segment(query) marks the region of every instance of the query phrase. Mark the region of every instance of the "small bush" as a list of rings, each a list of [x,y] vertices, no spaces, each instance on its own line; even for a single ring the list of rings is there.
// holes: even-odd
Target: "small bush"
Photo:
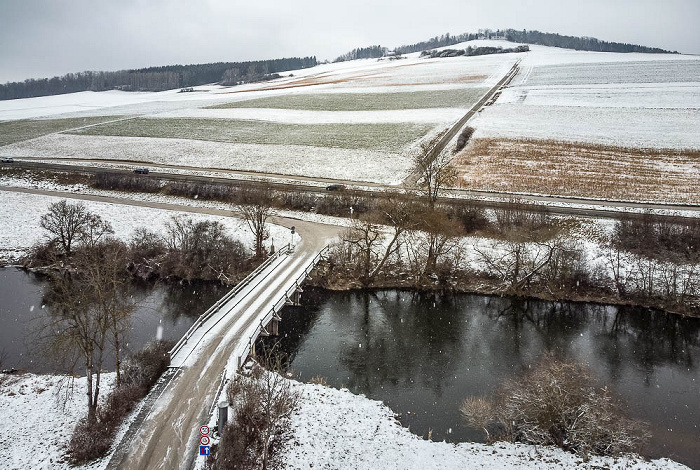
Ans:
[[[647,424],[624,417],[618,404],[607,388],[597,386],[591,372],[581,364],[560,361],[548,356],[542,362],[518,379],[505,382],[499,389],[494,400],[483,398],[467,398],[460,409],[469,425],[482,428],[486,434],[487,439],[504,440],[539,445],[554,445],[581,455],[619,455],[623,453],[638,452],[649,437]],[[490,434],[487,427],[491,422],[497,423],[499,433]]]
[[[319,385],[326,387],[328,387],[327,379],[325,377],[318,375],[316,375],[310,379],[308,383],[310,384]]]
[[[75,427],[68,445],[68,451],[71,463],[75,465],[81,464],[104,456],[108,451],[111,446],[113,436],[106,427],[106,426],[98,421],[91,423],[85,418],[81,418]]]
[[[99,411],[99,422],[107,428],[116,430],[121,424],[123,418],[133,410],[137,402],[147,394],[147,388],[137,385],[122,385],[111,392],[103,406]]]
[[[25,266],[30,267],[42,267],[51,265],[57,262],[62,256],[62,255],[56,242],[52,240],[36,243],[31,249],[24,261]]]
[[[157,179],[141,175],[130,175],[119,173],[101,172],[96,174],[93,186],[99,189],[138,191],[152,193],[159,192],[161,188],[161,181]]]
[[[468,235],[480,231],[489,229],[490,223],[482,208],[462,205],[460,206],[455,205],[448,209],[448,216],[452,219],[458,220],[464,228],[464,233]]]
[[[646,258],[664,261],[668,260],[677,263],[700,263],[700,221],[688,218],[679,218],[660,217],[647,213],[641,216],[633,215],[622,216],[615,224],[613,243],[618,250],[627,251]]]
[[[149,389],[154,385],[159,378],[167,369],[170,363],[170,359],[169,352],[174,343],[171,341],[155,341],[146,346],[144,349],[136,353],[129,358],[123,366],[122,377],[123,385],[131,385]]]
[[[475,129],[467,125],[462,131],[459,136],[453,153],[456,153],[460,151],[464,148],[475,131]]]

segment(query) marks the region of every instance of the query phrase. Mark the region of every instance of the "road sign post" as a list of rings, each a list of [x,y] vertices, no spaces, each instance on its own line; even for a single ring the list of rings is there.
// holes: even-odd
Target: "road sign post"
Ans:
[[[209,437],[210,429],[208,425],[204,425],[200,426],[200,436],[199,456],[210,456],[210,447],[209,445],[211,441]]]

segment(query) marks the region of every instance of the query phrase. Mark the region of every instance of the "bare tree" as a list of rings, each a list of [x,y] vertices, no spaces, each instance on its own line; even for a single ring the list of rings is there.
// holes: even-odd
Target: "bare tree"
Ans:
[[[50,232],[53,236],[61,245],[67,257],[71,255],[73,242],[78,238],[81,232],[88,223],[90,219],[90,214],[82,203],[70,204],[64,199],[49,206],[49,212],[43,215],[40,222],[41,227]]]
[[[444,134],[441,133],[429,140],[421,143],[419,149],[413,156],[413,173],[419,176],[418,183],[423,190],[429,205],[433,207],[438,198],[440,192],[443,188],[451,186],[455,184],[457,177],[456,170],[450,165],[451,157],[448,152],[436,152],[436,146]]]
[[[109,222],[102,219],[98,214],[88,213],[85,222],[78,232],[78,240],[84,245],[90,248],[94,248],[104,238],[114,234],[114,230]]]
[[[121,350],[124,338],[131,325],[131,319],[135,304],[133,297],[133,291],[125,267],[128,254],[128,249],[126,245],[116,239],[108,239],[83,248],[80,253],[81,259],[80,267],[84,276],[88,278],[88,286],[92,291],[97,308],[102,311],[97,315],[105,317],[109,338],[114,349],[116,366],[116,385],[119,386],[121,381]]]
[[[536,280],[560,282],[565,273],[571,274],[571,271],[567,271],[576,260],[576,249],[567,246],[560,240],[556,239],[548,242],[528,243],[524,241],[494,241],[489,248],[474,248],[480,260],[485,267],[488,274],[501,279],[506,289],[516,294]],[[554,261],[556,262],[556,266],[550,266]]]
[[[419,215],[420,224],[413,229],[408,237],[408,255],[410,264],[416,280],[421,283],[426,281],[428,276],[438,275],[438,271],[447,272],[444,268],[451,270],[461,253],[460,236],[462,231],[458,222],[448,218],[444,213],[428,209]]]
[[[51,273],[51,288],[48,294],[49,315],[43,330],[51,353],[76,358],[71,367],[81,361],[87,378],[88,422],[92,423],[96,421],[98,400],[100,396],[101,373],[108,343],[113,340],[116,351],[116,358],[119,365],[121,341],[133,307],[133,301],[129,291],[124,262],[126,247],[120,242],[113,240],[105,240],[91,247],[86,247],[76,254],[73,270],[55,271]]]
[[[269,231],[266,226],[267,220],[274,212],[272,208],[274,200],[271,188],[265,188],[264,190],[252,191],[245,195],[244,199],[244,203],[237,206],[237,210],[242,214],[255,239],[254,246],[255,252],[255,256],[259,258],[263,257],[266,253],[263,243],[269,236]]]
[[[363,217],[358,219],[354,219],[351,226],[341,236],[344,243],[348,245],[349,254],[352,250],[356,253],[360,270],[360,280],[366,287],[370,282],[370,273],[375,263],[385,235],[380,225],[372,221],[371,217]]]
[[[377,213],[365,215],[353,220],[351,227],[343,233],[342,240],[347,246],[351,253],[354,249],[360,270],[360,278],[364,286],[369,285],[384,268],[392,257],[397,255],[401,248],[404,234],[418,225],[415,204],[412,200],[396,195],[379,204]],[[384,225],[379,222],[388,222],[388,225]]]
[[[491,419],[499,423],[501,432],[495,439],[521,442],[538,445],[556,445],[579,454],[616,455],[637,451],[650,436],[647,424],[626,418],[622,413],[620,406],[606,387],[600,387],[589,369],[578,363],[560,361],[548,356],[517,379],[504,382],[498,389],[495,399],[479,398],[467,398],[460,409],[469,425],[481,427],[488,437],[494,436],[487,429]]]

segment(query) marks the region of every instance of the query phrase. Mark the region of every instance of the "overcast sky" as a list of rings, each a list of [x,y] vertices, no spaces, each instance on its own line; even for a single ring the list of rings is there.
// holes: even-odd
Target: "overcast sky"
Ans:
[[[530,29],[579,36],[593,36],[603,40],[634,43],[700,55],[700,0],[436,0],[419,2],[411,0],[247,0],[122,0],[118,1],[88,0],[0,0],[0,83],[88,70],[114,70],[159,65],[200,63],[314,55],[321,59],[331,59],[356,47],[378,44],[389,47],[416,42],[446,33],[476,32],[480,28]]]

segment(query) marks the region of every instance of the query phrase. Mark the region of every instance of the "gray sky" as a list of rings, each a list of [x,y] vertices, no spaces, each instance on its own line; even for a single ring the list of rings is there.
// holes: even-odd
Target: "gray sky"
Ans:
[[[593,36],[603,40],[634,43],[700,55],[700,0],[435,0],[427,2],[379,0],[246,0],[125,0],[108,2],[101,0],[0,0],[0,83],[88,70],[114,70],[159,65],[199,63],[315,55],[320,59],[331,59],[356,47],[378,44],[389,47],[416,42],[446,33],[476,32],[480,28],[503,28],[530,29],[579,36]]]

